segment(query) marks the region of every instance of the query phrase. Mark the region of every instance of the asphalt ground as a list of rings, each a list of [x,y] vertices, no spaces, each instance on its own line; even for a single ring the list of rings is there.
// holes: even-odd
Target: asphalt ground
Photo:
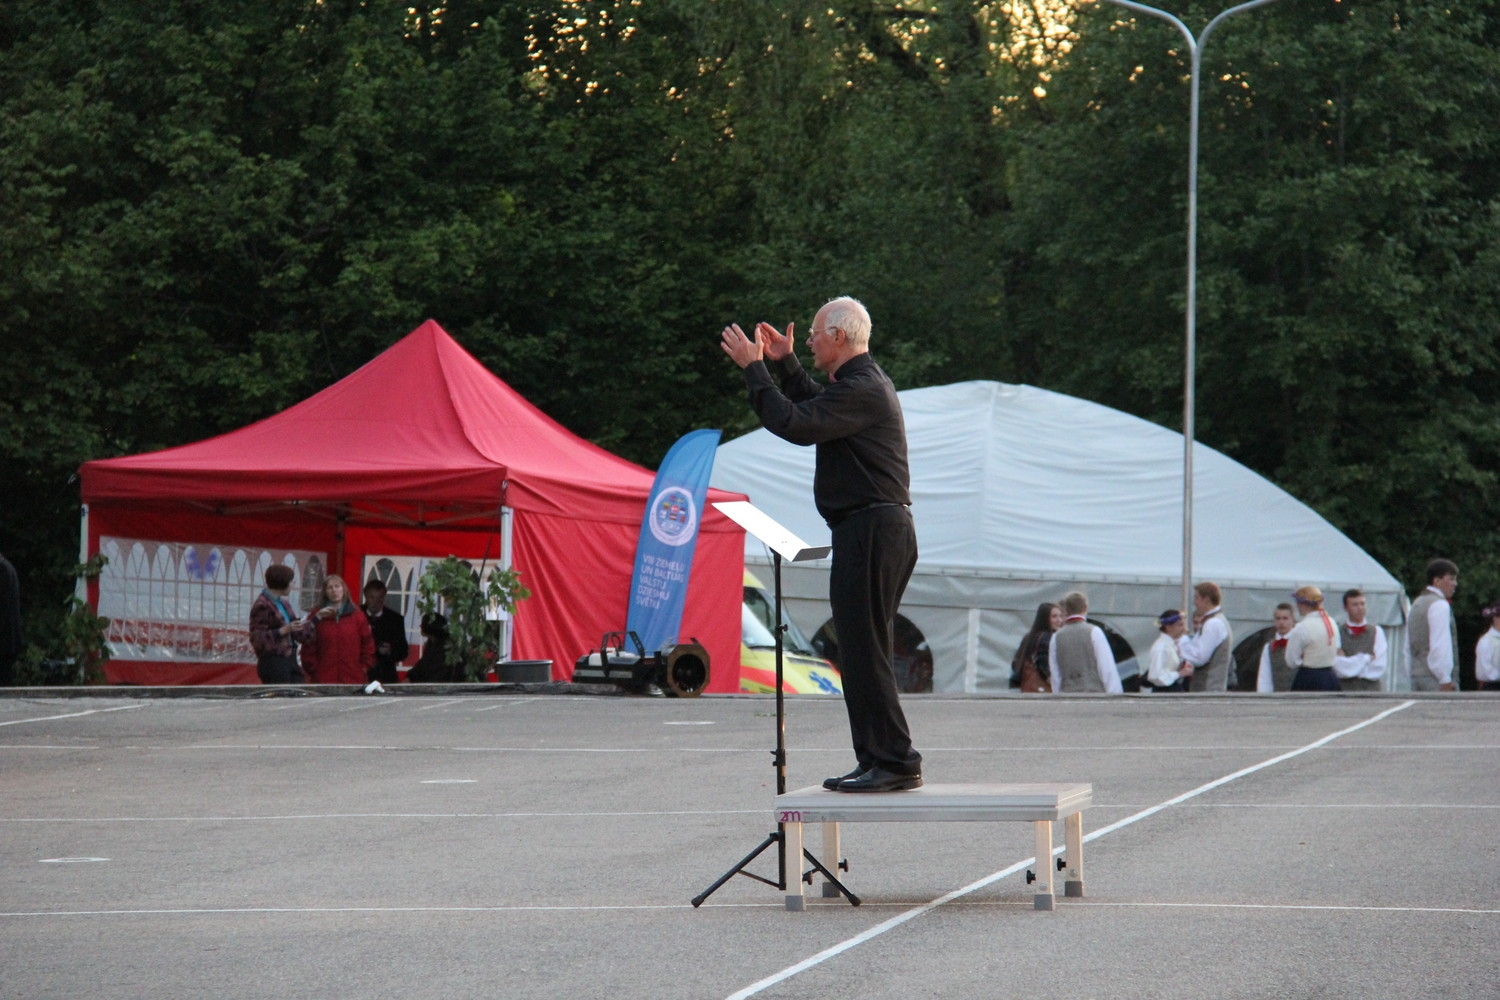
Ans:
[[[737,876],[696,909],[688,902],[773,831],[775,699],[743,695],[685,700],[547,693],[255,698],[241,697],[0,697],[0,998],[720,998],[1463,998],[1500,997],[1500,698],[1477,696],[906,697],[928,782],[1091,781],[1095,804],[1084,813],[1086,896],[1036,912],[1024,871],[1035,862],[1027,823],[855,823],[842,828],[849,883],[864,905],[810,895],[806,912],[787,912],[779,889]],[[852,765],[839,699],[787,699],[788,788],[810,786]],[[753,868],[775,880],[774,848]]]

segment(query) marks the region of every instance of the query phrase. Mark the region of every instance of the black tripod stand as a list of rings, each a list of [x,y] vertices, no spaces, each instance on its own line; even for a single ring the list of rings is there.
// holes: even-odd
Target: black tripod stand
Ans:
[[[782,890],[788,889],[788,864],[784,823],[778,822],[776,830],[772,832],[753,850],[703,892],[691,900],[696,909],[712,894],[737,874]],[[786,627],[782,619],[781,554],[773,548],[775,639],[776,727],[776,749],[772,751],[777,778],[777,795],[786,793],[785,713],[783,687],[783,637]],[[800,871],[800,859],[793,859],[798,868],[797,876],[810,884],[813,871],[819,872],[856,907],[862,901],[849,891],[813,854],[804,848],[802,854],[813,867],[806,874]],[[776,881],[746,870],[747,866],[773,845],[778,846],[778,876]],[[804,896],[786,896],[790,908],[802,909]],[[725,510],[736,521],[749,528],[729,511]],[[730,504],[714,505],[722,510]],[[801,551],[815,551],[799,545]]]

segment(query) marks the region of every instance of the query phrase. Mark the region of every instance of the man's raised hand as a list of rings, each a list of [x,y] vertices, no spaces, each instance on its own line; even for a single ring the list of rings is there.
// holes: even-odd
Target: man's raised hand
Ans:
[[[779,360],[786,357],[792,353],[794,348],[794,324],[789,322],[787,328],[787,333],[783,335],[768,323],[761,322],[756,325],[756,338],[761,344],[764,349],[764,356],[771,360]]]
[[[744,368],[748,365],[763,358],[763,349],[759,339],[748,338],[737,324],[732,324],[723,329],[721,336],[721,347],[739,367]]]

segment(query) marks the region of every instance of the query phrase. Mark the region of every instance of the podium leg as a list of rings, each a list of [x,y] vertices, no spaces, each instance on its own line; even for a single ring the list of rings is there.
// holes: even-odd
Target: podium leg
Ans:
[[[1052,851],[1052,822],[1043,820],[1034,822],[1037,884],[1034,896],[1034,908],[1038,910],[1052,910],[1055,906]]]
[[[1066,817],[1064,821],[1065,831],[1066,868],[1065,872],[1064,893],[1066,897],[1084,897],[1082,814],[1078,812]]]
[[[785,904],[788,911],[804,911],[806,904],[804,889],[804,882],[801,876],[801,866],[803,855],[803,824],[799,822],[788,822],[783,824],[783,850],[787,859]]]
[[[822,827],[822,855],[830,869],[837,870],[842,862],[841,840],[839,822],[825,822]],[[825,877],[822,886],[822,897],[836,897],[840,895],[840,888]]]

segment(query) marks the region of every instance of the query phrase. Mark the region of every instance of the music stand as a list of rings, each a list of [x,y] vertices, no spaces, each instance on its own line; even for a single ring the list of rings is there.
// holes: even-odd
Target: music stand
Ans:
[[[773,570],[776,707],[776,749],[772,751],[777,780],[777,795],[786,794],[786,759],[783,678],[783,637],[786,627],[782,619],[781,565],[783,558],[793,563],[823,558],[830,552],[831,546],[811,546],[748,501],[717,502],[712,505],[771,549],[773,560]],[[715,891],[737,874],[783,890],[788,889],[785,824],[778,821],[777,827],[758,846],[702,893],[691,900],[696,909]],[[773,844],[778,845],[778,880],[774,881],[746,870],[747,866]],[[861,900],[849,891],[812,853],[804,848],[802,854],[852,905],[859,906]],[[785,896],[788,908],[802,910],[804,897],[799,894]],[[801,873],[799,859],[797,876],[810,882],[812,872]]]

